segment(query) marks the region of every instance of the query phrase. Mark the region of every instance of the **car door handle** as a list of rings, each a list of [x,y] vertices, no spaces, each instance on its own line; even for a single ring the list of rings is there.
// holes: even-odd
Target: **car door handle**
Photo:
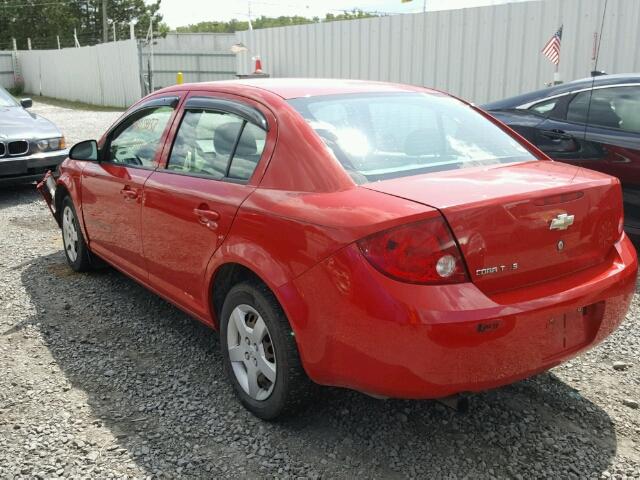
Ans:
[[[204,206],[197,207],[193,210],[194,214],[198,217],[199,223],[211,230],[216,230],[218,227],[218,223],[217,221],[220,217],[219,213],[215,211],[211,210]]]
[[[128,186],[125,186],[124,188],[120,190],[120,194],[124,196],[126,200],[127,199],[137,199],[139,195],[138,191],[136,189],[132,189]]]
[[[543,130],[539,133],[543,136],[550,139],[557,140],[570,140],[574,138],[569,134],[568,134],[564,131],[558,129],[555,129],[551,130]]]

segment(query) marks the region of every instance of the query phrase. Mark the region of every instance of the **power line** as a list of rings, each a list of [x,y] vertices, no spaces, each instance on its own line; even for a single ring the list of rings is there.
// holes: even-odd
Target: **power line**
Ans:
[[[357,8],[347,9],[335,9],[328,8],[327,11],[331,12],[354,13],[361,12],[365,14],[378,15],[391,15],[402,14],[399,12],[391,12],[373,11],[369,11]],[[251,0],[251,5],[263,5],[281,7],[286,7],[300,9],[302,5],[297,5],[278,2],[267,1],[257,0]],[[308,9],[310,5],[306,5],[301,8]]]
[[[85,0],[78,2],[71,0],[68,1],[48,2],[33,3],[13,4],[0,3],[0,7],[8,9],[17,8],[29,8],[39,6],[47,6],[54,5],[61,6],[80,5],[81,3],[88,4],[90,0]]]

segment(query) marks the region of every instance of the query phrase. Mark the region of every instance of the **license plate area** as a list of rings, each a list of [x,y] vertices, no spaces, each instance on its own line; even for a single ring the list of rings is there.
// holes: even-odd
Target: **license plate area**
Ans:
[[[600,326],[603,317],[604,309],[604,302],[599,302],[588,306],[577,308],[551,318],[547,320],[547,347],[546,358],[548,359],[577,350],[589,344],[594,340]]]

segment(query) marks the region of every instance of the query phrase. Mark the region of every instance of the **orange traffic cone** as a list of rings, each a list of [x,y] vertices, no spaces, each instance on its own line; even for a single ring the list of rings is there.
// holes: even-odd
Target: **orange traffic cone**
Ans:
[[[263,73],[262,68],[261,60],[259,56],[256,56],[254,57],[255,65],[254,73],[257,74]]]

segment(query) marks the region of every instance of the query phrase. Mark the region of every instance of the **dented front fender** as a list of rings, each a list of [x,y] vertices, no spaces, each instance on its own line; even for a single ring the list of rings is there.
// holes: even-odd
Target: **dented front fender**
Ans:
[[[55,196],[57,188],[57,182],[52,171],[48,170],[42,180],[37,184],[36,188],[40,193],[44,199],[49,209],[56,220],[59,226],[60,224],[59,217],[57,213],[55,201]]]

